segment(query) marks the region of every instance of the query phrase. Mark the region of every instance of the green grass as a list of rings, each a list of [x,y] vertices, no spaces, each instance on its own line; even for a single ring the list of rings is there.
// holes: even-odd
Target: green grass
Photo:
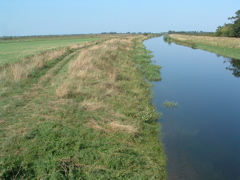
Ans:
[[[196,43],[196,48],[199,49],[205,50],[211,52],[227,57],[235,59],[240,59],[240,49],[225,47],[217,46],[206,44],[200,43]]]
[[[79,36],[75,36],[75,38],[70,38],[66,36],[59,37],[41,38],[24,38],[9,40],[0,40],[0,66],[6,63],[10,63],[18,61],[26,57],[48,50],[56,49],[57,48],[66,47],[71,45],[80,44],[82,43],[94,41],[99,39],[99,37],[87,37],[83,36],[83,37]]]
[[[200,49],[215,53],[223,56],[235,59],[240,59],[240,42],[239,38],[216,37],[197,36],[183,35],[169,35],[171,36],[165,35],[165,38],[163,39],[167,39],[169,41],[174,42],[178,44],[191,47],[195,49]]]
[[[161,79],[160,71],[161,67],[161,66],[153,64],[151,58],[153,57],[150,53],[152,52],[147,50],[146,49],[142,44],[139,44],[136,48],[135,59],[136,63],[140,66],[140,70],[149,81],[160,81]]]
[[[150,64],[150,56],[142,44],[143,37],[118,38],[96,44],[92,43],[90,47],[78,48],[64,51],[62,55],[45,62],[41,68],[37,68],[24,78],[3,83],[0,87],[0,125],[0,179],[166,179],[166,160],[162,145],[158,138],[159,126],[156,122],[159,115],[151,103],[151,85],[146,79],[146,69],[140,68],[145,66],[153,68]],[[158,74],[154,72],[154,78],[148,80],[157,79]],[[141,59],[139,64],[136,59]]]

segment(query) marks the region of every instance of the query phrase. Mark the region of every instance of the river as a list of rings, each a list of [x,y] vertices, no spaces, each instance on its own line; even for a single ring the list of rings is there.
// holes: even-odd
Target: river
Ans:
[[[162,131],[161,140],[164,144],[166,154],[168,158],[168,164],[167,168],[169,180],[240,180],[240,79],[240,62],[229,58],[224,57],[205,51],[178,45],[165,43],[161,37],[148,40],[144,42],[145,47],[152,51],[154,56],[153,63],[162,66],[161,73],[162,80],[159,82],[154,82],[153,92],[154,92],[153,102],[158,110],[164,114],[159,121],[162,126]],[[165,108],[162,104],[166,101],[173,101],[178,103],[178,106],[173,108]]]

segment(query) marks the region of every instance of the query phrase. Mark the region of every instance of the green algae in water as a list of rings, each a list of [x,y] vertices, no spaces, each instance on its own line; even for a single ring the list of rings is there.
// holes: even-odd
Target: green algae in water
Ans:
[[[165,101],[162,105],[167,108],[174,108],[178,106],[178,103],[173,101]]]

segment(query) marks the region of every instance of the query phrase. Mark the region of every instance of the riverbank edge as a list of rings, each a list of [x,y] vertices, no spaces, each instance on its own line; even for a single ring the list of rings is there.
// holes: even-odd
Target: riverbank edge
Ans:
[[[215,53],[219,55],[235,59],[240,60],[240,49],[236,48],[232,48],[220,46],[216,46],[205,43],[199,43],[194,41],[194,40],[190,42],[191,41],[184,41],[174,38],[171,37],[171,33],[170,35],[165,35],[164,38],[167,41],[165,42],[171,43],[171,42],[188,47],[189,47],[193,49],[201,49],[210,52]]]
[[[158,159],[159,163],[159,166],[161,170],[162,171],[158,172],[156,170],[156,175],[153,174],[152,179],[158,179],[165,180],[167,179],[167,168],[166,170],[167,162],[167,158],[164,147],[163,143],[159,139],[159,135],[161,135],[161,125],[158,121],[158,119],[162,116],[161,112],[158,112],[156,108],[152,102],[153,95],[152,88],[153,87],[152,82],[155,81],[161,81],[161,74],[160,72],[161,66],[154,64],[152,64],[154,55],[153,57],[152,52],[152,51],[147,49],[147,48],[144,44],[145,41],[162,36],[162,34],[160,35],[149,35],[143,38],[138,39],[137,42],[138,42],[133,51],[135,53],[134,57],[136,65],[140,66],[139,70],[141,71],[143,76],[143,80],[146,84],[145,88],[147,88],[149,92],[148,93],[148,97],[150,104],[151,108],[153,109],[151,117],[149,120],[151,119],[151,133],[144,138],[148,139],[150,139],[149,138],[153,140],[154,144],[151,148],[151,149],[155,149],[155,152],[157,156],[155,156],[156,160]],[[146,133],[149,133],[148,130],[146,129]]]

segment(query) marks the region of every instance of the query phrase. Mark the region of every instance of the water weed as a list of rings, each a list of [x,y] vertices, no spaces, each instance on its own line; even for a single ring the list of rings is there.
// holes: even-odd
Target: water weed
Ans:
[[[164,107],[169,108],[173,108],[178,106],[178,103],[173,101],[165,101],[163,104]]]

